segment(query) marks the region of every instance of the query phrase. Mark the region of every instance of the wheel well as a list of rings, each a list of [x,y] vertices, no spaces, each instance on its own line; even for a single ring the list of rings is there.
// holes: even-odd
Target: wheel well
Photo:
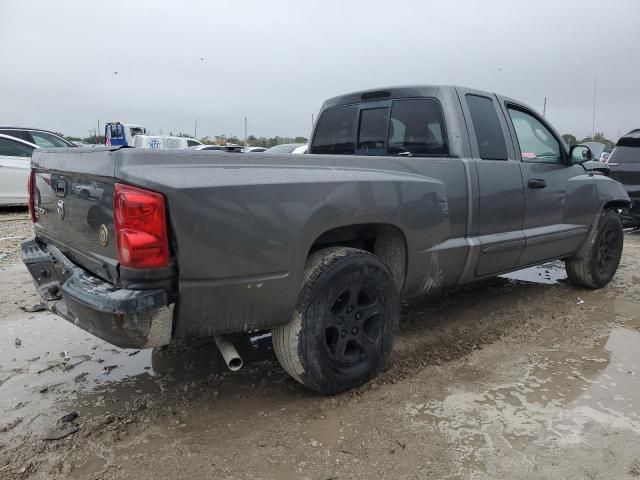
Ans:
[[[619,209],[628,208],[630,203],[624,200],[614,200],[608,202],[604,205],[603,210],[614,209]]]
[[[405,281],[407,261],[407,249],[405,237],[401,230],[390,224],[358,224],[334,228],[320,235],[313,243],[308,253],[309,255],[314,252],[323,248],[339,246],[357,248],[367,251],[379,257],[382,262],[389,268],[400,291]]]

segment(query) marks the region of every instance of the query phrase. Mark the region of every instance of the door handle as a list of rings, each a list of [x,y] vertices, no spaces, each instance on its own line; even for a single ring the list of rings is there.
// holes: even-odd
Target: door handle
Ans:
[[[540,188],[545,188],[546,186],[546,181],[543,179],[530,179],[528,182],[528,187],[533,189]]]

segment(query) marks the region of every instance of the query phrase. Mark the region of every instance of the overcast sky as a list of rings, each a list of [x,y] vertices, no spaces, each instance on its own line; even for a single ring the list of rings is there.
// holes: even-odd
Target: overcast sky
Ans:
[[[547,96],[547,116],[560,131],[582,137],[592,133],[593,81],[597,78],[596,129],[613,138],[640,125],[640,0],[511,1],[299,0],[174,1],[0,0],[0,123],[46,128],[76,136],[87,136],[100,119],[142,124],[154,132],[192,132],[198,120],[198,136],[222,134],[243,135],[244,116],[248,117],[249,133],[258,136],[309,136],[311,118],[325,98],[355,90],[402,84],[455,84],[498,92],[518,99],[541,111]]]

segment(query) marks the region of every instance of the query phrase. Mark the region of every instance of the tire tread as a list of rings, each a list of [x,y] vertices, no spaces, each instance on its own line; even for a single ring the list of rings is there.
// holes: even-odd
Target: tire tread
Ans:
[[[301,352],[301,345],[299,341],[303,326],[303,313],[306,309],[313,289],[318,279],[338,261],[346,257],[355,256],[365,256],[377,258],[372,254],[363,250],[347,247],[333,247],[320,250],[310,255],[306,263],[298,302],[291,319],[287,324],[272,329],[272,340],[275,353],[283,369],[293,378],[300,383],[322,393],[333,393],[343,389],[340,383],[333,382],[328,379],[323,379],[328,382],[320,388],[307,379],[305,373],[305,352]],[[388,269],[381,263],[384,269]],[[393,283],[390,271],[389,275]]]

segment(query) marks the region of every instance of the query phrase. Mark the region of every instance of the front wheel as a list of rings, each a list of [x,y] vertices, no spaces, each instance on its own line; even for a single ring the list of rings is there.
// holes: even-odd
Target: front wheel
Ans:
[[[609,283],[617,271],[623,249],[624,235],[622,222],[617,212],[610,210],[605,210],[600,215],[595,234],[583,258],[571,258],[566,260],[565,265],[569,281],[575,285],[595,289],[603,287]]]
[[[297,306],[292,319],[288,324],[274,329],[272,335],[275,353],[284,369],[295,379],[310,389],[323,394],[334,394],[364,384],[382,369],[392,348],[394,336],[398,326],[400,311],[399,293],[389,269],[375,256],[365,251],[352,248],[337,247],[320,250],[309,257],[305,266],[304,279]]]

